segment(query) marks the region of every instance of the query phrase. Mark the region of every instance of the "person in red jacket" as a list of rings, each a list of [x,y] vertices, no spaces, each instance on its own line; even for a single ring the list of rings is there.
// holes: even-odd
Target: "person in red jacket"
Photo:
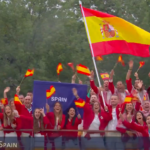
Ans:
[[[130,94],[134,95],[134,93],[137,93],[137,95],[143,105],[143,103],[144,99],[149,100],[149,97],[147,91],[144,89],[143,82],[139,80],[137,72],[135,74],[136,79],[133,87],[132,82],[132,81],[130,77],[131,77],[132,70],[133,68],[134,62],[131,60],[129,63],[129,69],[126,76],[126,80],[127,88]]]
[[[127,126],[124,126],[124,125],[121,118],[119,118],[118,123],[116,128],[122,135],[122,142],[123,142],[125,147],[129,144],[127,143],[132,143],[133,145],[134,146],[135,146],[137,141],[136,142],[137,138],[137,134],[135,134],[135,133],[131,131],[132,130],[125,127]],[[134,106],[132,102],[133,101],[126,103],[124,103],[120,112],[119,117],[121,114],[125,121],[126,119],[127,121],[127,115],[130,114],[131,114],[133,120],[135,120],[135,115],[138,110],[139,112],[140,106],[141,104],[139,100],[136,103],[135,108],[134,110]]]
[[[67,115],[66,114],[65,126],[64,124],[64,129],[69,130],[78,130],[78,125],[81,124],[81,116],[79,113],[76,117],[76,113],[75,108],[71,107],[71,109],[70,107]],[[63,139],[65,143],[66,146],[65,147],[69,146],[69,141],[67,140],[72,140],[74,144],[74,145],[78,145],[78,139],[77,141],[78,133],[79,132],[75,132],[67,131],[63,133]]]
[[[94,92],[99,95],[100,92],[98,91],[102,91],[104,97],[105,103],[110,104],[110,100],[112,93],[109,89],[109,81],[108,80],[104,80],[103,89],[101,86],[100,88],[96,87],[95,83],[94,82],[94,71],[91,71],[91,75],[89,77],[90,81],[90,85]]]
[[[33,134],[35,135],[33,135],[35,138],[34,137],[35,141],[35,147],[44,147],[45,150],[48,148],[46,148],[47,144],[47,138],[46,140],[47,136],[47,131],[45,131],[43,130],[49,128],[50,124],[49,120],[46,116],[44,112],[44,109],[40,109],[36,108],[34,111],[33,118]],[[41,142],[39,144],[39,140],[37,140],[37,143],[36,140],[37,139],[39,139],[39,137]],[[42,145],[42,139],[44,140]]]
[[[63,115],[63,112],[61,104],[58,102],[57,101],[54,105],[53,112],[50,112],[50,108],[48,104],[46,104],[47,115],[46,113],[46,115],[50,122],[50,124],[49,129],[53,129],[58,131],[50,132],[48,132],[48,136],[50,140],[52,145],[52,149],[55,149],[56,145],[55,143],[57,142],[57,146],[61,146],[63,145],[58,145],[58,143],[62,144],[62,139],[58,137],[61,137],[62,135],[61,129],[65,128],[64,127],[65,121],[65,115]],[[60,140],[59,141],[59,142],[56,141]]]
[[[135,108],[134,110],[134,106],[132,102],[133,101],[126,103],[125,102],[122,106],[119,116],[120,116],[121,113],[126,121],[127,118],[127,115],[130,113],[131,114],[133,119],[135,120],[135,116],[136,112],[140,110],[141,103],[139,99],[137,99],[135,107]],[[122,123],[121,119],[119,119],[118,122],[116,129],[120,132],[121,132],[123,136],[128,137],[130,137],[134,135],[128,130],[127,129]]]
[[[107,126],[109,121],[112,119],[112,115],[106,111],[101,111],[101,107],[99,102],[94,102],[92,106],[92,109],[90,104],[86,102],[83,108],[84,112],[83,124],[84,130],[88,130],[84,137],[85,137],[82,142],[83,146],[82,144],[83,147],[92,148],[104,148],[104,142],[102,136],[103,138],[104,133],[100,133],[99,130],[104,130],[106,126]],[[74,87],[73,93],[77,100],[81,99],[80,98],[78,94],[76,89]],[[91,133],[90,131],[91,129]],[[87,144],[84,144],[85,143]]]
[[[46,136],[46,130],[45,132],[42,130],[49,128],[47,127],[51,125],[50,124],[49,120],[46,116],[43,109],[39,109],[37,107],[34,111],[33,118],[33,128],[34,136]]]
[[[135,118],[136,118],[134,122],[132,119],[132,118],[131,114],[128,114],[127,119],[128,120],[123,120],[125,119],[121,116],[122,121],[124,125],[125,126],[130,129],[136,131],[138,135],[140,140],[138,140],[138,144],[140,148],[141,147],[145,149],[143,150],[149,150],[150,144],[149,138],[150,136],[150,115],[147,116],[145,121],[145,117],[143,113],[141,112],[137,112]],[[140,143],[141,145],[141,141],[143,142],[143,146],[139,145]],[[142,141],[141,139],[142,136]]]
[[[113,94],[117,95],[119,100],[119,104],[122,104],[123,103],[126,96],[130,95],[127,89],[125,89],[125,86],[122,81],[118,81],[116,84],[116,89],[113,83],[114,70],[113,69],[110,73],[109,84],[109,88],[112,93]]]

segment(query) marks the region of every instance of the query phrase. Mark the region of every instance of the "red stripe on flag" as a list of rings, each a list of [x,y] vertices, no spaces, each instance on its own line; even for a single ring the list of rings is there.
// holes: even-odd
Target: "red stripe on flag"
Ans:
[[[127,54],[141,57],[148,57],[150,56],[149,51],[149,45],[145,45],[136,43],[127,43],[126,41],[120,40],[113,40],[115,41],[110,41],[94,43],[92,45],[94,53],[94,55],[95,57],[101,55],[106,55],[110,54],[115,53]],[[142,48],[142,53],[141,51]]]
[[[101,18],[106,17],[104,18],[109,17],[115,17],[115,16],[102,12],[94,10],[88,8],[82,7],[84,12],[85,17],[95,16],[98,17],[103,17]],[[81,6],[80,5],[80,7],[81,7]],[[82,15],[83,15],[83,14],[82,13]]]
[[[87,73],[80,71],[77,70],[77,73],[83,74],[89,76],[91,74]]]

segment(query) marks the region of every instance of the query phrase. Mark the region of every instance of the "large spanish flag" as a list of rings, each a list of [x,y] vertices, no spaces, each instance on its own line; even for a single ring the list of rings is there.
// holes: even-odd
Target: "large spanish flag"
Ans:
[[[145,57],[149,57],[150,55],[149,51],[150,41],[150,33],[121,18],[102,12],[86,8],[85,8],[81,6],[81,8],[82,14],[85,20],[84,19],[85,26],[88,31],[88,39],[90,43],[90,47],[92,46],[94,54],[94,56],[105,55],[115,53],[124,54],[128,54],[136,56]]]

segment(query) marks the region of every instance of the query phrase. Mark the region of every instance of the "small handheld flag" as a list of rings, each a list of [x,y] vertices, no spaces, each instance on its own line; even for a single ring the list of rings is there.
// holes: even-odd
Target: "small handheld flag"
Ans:
[[[63,68],[61,63],[59,63],[56,70],[57,71],[57,75],[59,75],[62,70],[63,72]]]
[[[103,57],[101,56],[97,56],[95,57],[97,61],[103,61]]]
[[[101,78],[104,80],[108,80],[109,78],[109,74],[107,73],[100,73]]]
[[[132,96],[126,96],[125,100],[124,98],[124,103],[131,103],[132,99]]]
[[[30,70],[31,69],[28,69],[24,77],[26,77],[33,76],[34,72],[34,69]]]
[[[51,86],[49,90],[46,90],[46,98],[49,99],[54,93],[55,95],[56,90],[54,86]]]
[[[142,68],[145,64],[145,62],[144,61],[140,61],[139,63],[139,67],[137,71],[138,72],[140,68]]]
[[[146,96],[144,95],[143,99],[146,100]]]
[[[70,66],[74,72],[74,65],[71,61],[69,64],[68,62],[68,66]]]
[[[90,74],[90,70],[88,69],[89,68],[81,64],[79,64],[78,66],[77,64],[76,70],[77,68],[77,73],[78,73],[89,76]]]
[[[26,77],[33,76],[34,72],[34,69],[30,70],[32,69],[28,69],[26,72],[26,73],[22,79],[19,85],[20,87],[22,83]]]
[[[140,64],[139,68],[143,67],[145,64],[145,62],[144,61],[140,61],[140,63],[138,64]]]
[[[81,108],[83,108],[85,104],[85,101],[81,99],[73,101],[75,102],[76,107]]]
[[[118,62],[119,62],[123,65],[121,66],[125,66],[125,64],[122,58],[122,56],[121,54],[118,58]]]

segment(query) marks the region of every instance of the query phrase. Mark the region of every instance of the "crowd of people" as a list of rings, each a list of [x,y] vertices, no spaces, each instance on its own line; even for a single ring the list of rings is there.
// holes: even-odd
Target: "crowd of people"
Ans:
[[[94,82],[94,72],[92,71],[89,77],[91,89],[90,90],[90,96],[86,96],[85,104],[83,108],[83,119],[74,107],[69,108],[67,116],[63,114],[63,109],[60,102],[56,102],[52,112],[50,106],[46,103],[46,115],[43,108],[36,108],[32,113],[32,104],[33,94],[30,90],[26,96],[20,95],[20,87],[17,87],[16,92],[19,98],[23,105],[21,107],[19,111],[16,103],[14,103],[14,99],[10,99],[7,105],[0,104],[0,135],[6,137],[13,133],[15,133],[18,138],[31,136],[36,137],[43,137],[49,140],[54,150],[56,146],[54,141],[59,137],[63,137],[62,140],[62,146],[65,150],[66,143],[70,140],[76,145],[80,145],[80,148],[84,149],[90,142],[93,143],[96,138],[97,143],[93,145],[97,148],[103,147],[109,149],[116,149],[116,141],[118,141],[124,150],[125,144],[130,140],[132,144],[137,139],[142,138],[139,143],[136,141],[138,144],[137,148],[142,149],[148,150],[150,141],[148,141],[150,136],[150,104],[148,91],[145,88],[142,81],[139,79],[137,71],[134,75],[135,79],[133,86],[132,83],[131,76],[134,63],[133,61],[129,61],[129,69],[126,76],[126,85],[124,85],[122,81],[118,81],[115,86],[113,82],[114,70],[111,70],[109,80],[104,80],[102,87],[97,87]],[[79,138],[77,130],[78,130],[78,126],[82,123],[84,131],[82,135],[82,139]],[[80,101],[81,99],[78,93],[77,89],[73,88],[72,91],[76,99]],[[4,91],[4,98],[7,99],[7,94],[11,88],[7,87]],[[74,75],[72,78],[72,83],[75,83],[76,76]],[[128,102],[123,101],[128,97],[132,100]],[[34,129],[31,131],[23,131],[20,129]],[[119,137],[118,139],[112,137]],[[82,84],[81,80],[79,84]],[[66,130],[70,132],[64,131]]]

